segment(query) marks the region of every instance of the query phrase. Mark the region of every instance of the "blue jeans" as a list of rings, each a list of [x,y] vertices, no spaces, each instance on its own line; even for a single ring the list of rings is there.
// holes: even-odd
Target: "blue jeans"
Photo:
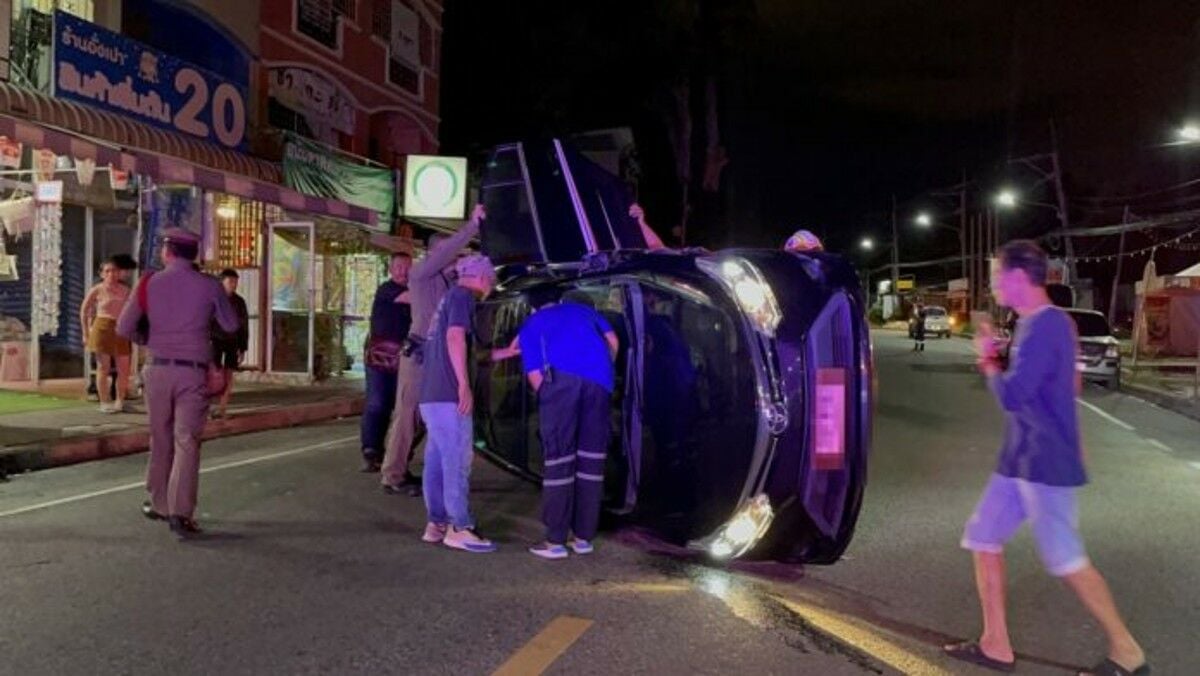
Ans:
[[[361,419],[361,447],[364,455],[378,461],[383,458],[385,439],[389,424],[390,416],[394,407],[397,385],[397,374],[386,372],[369,366],[365,368],[366,378],[366,391],[364,409]]]
[[[451,402],[421,403],[419,409],[427,430],[423,484],[424,497],[430,523],[451,524],[459,529],[474,528],[474,523],[468,507],[469,478],[473,456],[473,420],[471,416],[460,415],[457,410],[458,404]]]

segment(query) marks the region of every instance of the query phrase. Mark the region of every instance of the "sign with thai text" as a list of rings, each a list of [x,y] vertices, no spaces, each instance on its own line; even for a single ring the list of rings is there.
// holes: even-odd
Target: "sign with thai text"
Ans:
[[[246,90],[211,73],[131,39],[61,11],[56,11],[53,43],[54,95],[106,110],[149,124],[208,140],[229,148],[240,148],[245,144],[247,128]]]
[[[390,233],[395,213],[395,181],[393,171],[386,167],[376,165],[370,166],[354,161],[324,146],[288,133],[286,137],[283,165],[284,181],[287,186],[301,193],[317,197],[334,199],[350,204],[374,210],[378,215],[378,231]]]

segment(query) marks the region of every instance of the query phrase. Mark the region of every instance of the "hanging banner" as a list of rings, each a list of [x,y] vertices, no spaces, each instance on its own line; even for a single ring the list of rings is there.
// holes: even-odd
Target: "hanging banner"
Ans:
[[[53,179],[56,171],[57,158],[53,151],[45,149],[35,149],[32,154],[32,158],[35,180],[40,181],[48,181]]]
[[[77,157],[75,164],[77,179],[80,185],[86,188],[91,186],[94,180],[96,164],[94,159],[86,158],[78,159]]]
[[[54,12],[53,66],[53,95],[103,109],[166,129],[209,140],[230,148],[240,148],[245,144],[247,128],[247,94],[244,87],[124,36],[61,11]]]
[[[112,189],[116,191],[122,191],[127,189],[129,185],[129,172],[117,169],[109,165],[110,179]]]
[[[0,136],[0,167],[8,169],[16,169],[20,168],[22,158],[23,144],[12,139],[6,136]]]
[[[392,58],[397,59],[415,67],[420,64],[419,51],[419,23],[418,14],[397,0],[392,0],[391,34],[389,44]]]
[[[287,186],[302,193],[317,197],[334,199],[376,211],[380,215],[375,230],[390,233],[395,212],[395,189],[392,169],[354,163],[340,156],[330,149],[294,135],[287,135],[283,164],[284,181]]]

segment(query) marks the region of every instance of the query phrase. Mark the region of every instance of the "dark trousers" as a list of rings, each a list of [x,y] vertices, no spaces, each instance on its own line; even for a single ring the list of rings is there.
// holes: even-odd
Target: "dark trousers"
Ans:
[[[384,444],[391,414],[394,407],[397,384],[397,374],[384,371],[367,365],[366,370],[366,391],[364,409],[361,419],[361,447],[364,455],[378,461],[382,460],[385,448]]]
[[[594,539],[598,527],[606,454],[610,437],[610,393],[597,384],[569,373],[555,372],[550,382],[543,382],[538,392],[540,432],[544,458],[542,512],[547,542],[565,545],[569,531],[573,531],[576,537],[586,540]]]

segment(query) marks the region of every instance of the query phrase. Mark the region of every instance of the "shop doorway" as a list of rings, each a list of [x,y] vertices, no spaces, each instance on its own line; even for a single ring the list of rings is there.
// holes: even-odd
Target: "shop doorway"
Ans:
[[[268,247],[268,298],[267,372],[282,374],[300,374],[312,377],[314,370],[315,294],[318,286],[316,282],[315,229],[312,222],[280,222],[269,224]]]

